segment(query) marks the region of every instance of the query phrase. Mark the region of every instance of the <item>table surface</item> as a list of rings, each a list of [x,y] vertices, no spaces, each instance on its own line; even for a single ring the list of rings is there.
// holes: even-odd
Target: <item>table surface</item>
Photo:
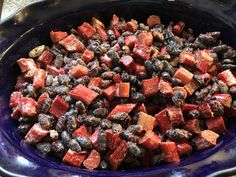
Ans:
[[[42,0],[0,0],[0,12],[1,16],[0,14],[1,20],[7,19],[6,18],[20,9],[32,3],[37,2]],[[2,5],[2,9],[1,7]]]

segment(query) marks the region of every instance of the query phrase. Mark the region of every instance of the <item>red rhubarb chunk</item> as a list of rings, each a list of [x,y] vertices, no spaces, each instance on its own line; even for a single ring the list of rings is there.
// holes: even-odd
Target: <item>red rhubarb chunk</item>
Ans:
[[[89,63],[94,57],[94,52],[88,49],[86,49],[82,55],[81,58],[85,63]]]
[[[65,73],[64,68],[57,69],[57,68],[51,65],[47,65],[46,67],[46,71],[55,77],[56,76],[61,75],[59,74],[64,74]]]
[[[72,34],[70,35],[63,39],[64,40],[59,41],[59,44],[65,47],[67,51],[72,52],[82,52],[84,50],[84,46],[82,42],[77,39],[75,35]]]
[[[96,92],[84,86],[79,84],[80,85],[76,85],[78,86],[74,87],[72,91],[70,91],[70,96],[74,99],[83,101],[86,105],[89,105],[99,94]]]
[[[121,163],[123,161],[127,154],[128,150],[128,146],[126,142],[124,141],[126,140],[122,140],[118,147],[114,150],[114,151],[108,158],[108,162],[112,170],[116,170]]]
[[[99,152],[97,152],[94,148],[90,153],[88,157],[83,161],[83,166],[88,169],[91,170],[92,170],[98,167],[100,163],[101,159]]]
[[[43,104],[45,100],[49,98],[49,94],[46,92],[44,92],[44,93],[40,95],[37,101],[37,110],[41,110]]]
[[[14,91],[11,95],[10,97],[10,101],[9,106],[11,108],[16,107],[20,101],[22,96],[22,93],[18,91]]]
[[[125,45],[129,47],[129,48],[133,48],[135,44],[137,41],[137,37],[134,35],[130,35],[124,38],[126,39],[124,41]]]
[[[140,65],[142,64],[135,63],[134,70],[136,75],[140,74],[141,73],[147,73],[147,71],[145,67],[146,66]]]
[[[160,81],[158,85],[158,89],[161,94],[165,96],[170,97],[173,95],[173,89],[170,83],[169,82],[162,79],[160,79]]]
[[[87,40],[91,38],[96,32],[95,28],[92,27],[89,23],[85,22],[80,26],[79,26],[77,30],[79,35],[83,38]]]
[[[57,31],[53,32],[55,31],[51,31],[50,33],[50,37],[53,43],[59,42],[61,40],[68,36],[67,32]]]
[[[197,119],[194,119],[190,120],[186,121],[186,122],[185,126],[188,131],[194,134],[199,134],[201,131],[200,125],[200,121]]]
[[[142,91],[146,98],[147,97],[152,96],[156,94],[157,94],[158,90],[158,85],[159,81],[158,77],[154,77],[150,79],[146,79],[142,81]]]
[[[187,103],[183,103],[182,108],[181,106],[183,112],[184,111],[192,111],[190,110],[198,109],[198,105],[194,104]]]
[[[174,126],[172,127],[177,127],[183,125],[184,125],[184,120],[181,108],[175,107],[169,107],[166,109],[168,114],[169,120],[170,120],[172,125]]]
[[[221,80],[228,86],[230,87],[236,85],[236,79],[232,72],[230,70],[226,70],[224,71],[220,73],[219,73],[217,77]]]
[[[20,102],[20,106],[21,104],[20,109],[22,117],[23,116],[27,116],[32,117],[36,115],[37,114],[36,107],[37,103],[36,102],[33,98],[21,97]]]
[[[46,71],[42,69],[39,69],[35,71],[33,82],[33,87],[37,89],[44,88],[45,86],[46,72]]]
[[[172,125],[169,119],[167,114],[166,109],[163,110],[159,112],[159,113],[155,115],[157,126],[159,126],[161,131],[164,133],[165,133],[169,130],[172,129]]]
[[[185,85],[184,86],[185,91],[186,90],[188,95],[191,96],[199,87],[199,85],[193,80],[190,81],[190,82]]]
[[[226,131],[226,129],[223,117],[219,116],[220,117],[216,117],[206,120],[206,122],[208,129],[213,131],[219,134],[222,133]]]
[[[144,60],[149,60],[151,56],[151,52],[150,47],[143,44],[140,44],[136,43],[133,50],[133,53],[135,56]]]
[[[129,55],[126,55],[121,57],[120,62],[125,68],[127,72],[132,73],[134,71],[135,67],[134,59]]]
[[[177,143],[177,150],[179,155],[187,155],[191,154],[192,150],[192,146],[187,143],[183,143],[185,142],[181,143]]]
[[[137,104],[133,104],[129,103],[131,104],[120,104],[115,107],[109,114],[107,117],[108,118],[109,118],[113,115],[119,112],[124,112],[128,114],[131,112],[136,105]]]
[[[26,142],[31,143],[29,144],[34,144],[40,141],[47,135],[49,131],[47,130],[42,129],[42,128],[39,123],[35,123],[33,126],[26,135],[25,138]]]
[[[164,159],[166,162],[173,163],[180,162],[180,160],[176,145],[176,143],[174,142],[162,142],[160,145],[162,151],[164,155]]]
[[[210,130],[205,130],[200,132],[202,133],[198,135],[195,139],[195,141],[194,141],[198,151],[199,150],[200,150],[208,148],[212,146],[215,146],[218,138],[219,136],[218,134]]]
[[[113,150],[114,149],[119,145],[120,141],[119,134],[117,133],[113,133],[111,129],[105,131],[107,138],[107,147]]]
[[[94,77],[92,78],[91,78],[88,84],[88,87],[92,86],[99,87],[101,86],[102,79],[99,77]]]
[[[137,21],[132,19],[132,20],[126,23],[126,30],[133,32],[136,32],[138,28],[138,22]]]
[[[188,66],[195,66],[196,62],[193,54],[189,52],[183,51],[182,51],[179,56],[179,63],[182,63]]]
[[[113,66],[112,65],[112,59],[110,57],[109,58],[107,54],[100,56],[100,61],[105,64],[109,67]]]
[[[95,146],[93,147],[97,147],[98,142],[98,138],[99,130],[98,129],[94,131],[94,132],[89,138],[93,144]]]
[[[144,147],[150,150],[154,150],[158,148],[161,142],[161,140],[159,136],[152,131],[147,131],[143,137],[139,140],[139,144],[140,144]]]
[[[134,112],[142,112],[147,113],[146,107],[144,103],[140,103],[142,104],[138,104],[134,109]]]
[[[213,118],[214,116],[213,111],[212,113],[211,108],[209,104],[205,102],[206,103],[201,104],[198,108],[199,111],[202,117],[207,118]]]
[[[78,64],[78,65],[72,67],[69,71],[69,75],[72,77],[76,78],[90,74],[89,73],[89,69],[86,67]]]
[[[110,86],[108,88],[104,89],[103,88],[103,93],[107,98],[107,99],[111,101],[115,96],[116,90],[116,86],[114,85]]]
[[[116,15],[114,13],[110,22],[111,27],[113,28],[117,26],[119,22],[119,17]]]
[[[140,112],[138,118],[138,120],[137,125],[141,125],[142,126],[144,130],[149,131],[149,130],[153,130],[154,126],[156,120],[155,117],[154,117],[143,112]]]
[[[128,82],[120,82],[122,83],[117,83],[116,85],[116,89],[115,96],[118,97],[129,98],[130,92],[130,83]]]
[[[65,155],[64,156],[62,161],[71,165],[78,167],[80,167],[82,163],[86,157],[87,156],[87,152],[86,151],[78,152],[74,151],[70,149],[69,149]]]
[[[52,103],[51,107],[49,111],[51,114],[58,118],[64,114],[67,110],[69,108],[69,104],[62,98],[58,95],[54,98],[54,99]]]
[[[146,31],[142,31],[142,32],[138,34],[137,38],[140,43],[144,45],[151,46],[153,42],[153,37],[151,33]]]
[[[155,15],[151,15],[150,17],[149,15],[149,19],[148,17],[146,24],[147,22],[147,25],[151,28],[156,25],[159,25],[161,22],[160,17]]]
[[[185,26],[185,23],[181,21],[180,21],[173,27],[172,31],[174,34],[178,36],[178,34],[179,36]]]
[[[205,73],[205,72],[209,72],[207,71],[212,67],[214,60],[215,59],[211,57],[207,51],[203,50],[202,50],[198,52],[196,56],[196,60],[197,62],[196,67],[201,71]]]
[[[18,64],[20,68],[22,73],[30,70],[34,70],[36,69],[36,65],[33,59],[27,58],[22,58],[18,60],[17,59],[17,64]]]
[[[114,83],[118,83],[122,82],[122,80],[120,74],[118,73],[119,74],[115,74],[114,78],[113,76],[113,81]]]
[[[214,98],[218,101],[223,105],[226,107],[229,107],[227,108],[231,107],[232,100],[232,96],[229,94],[214,94],[213,97]]]
[[[45,50],[39,57],[37,60],[42,63],[46,65],[51,63],[51,62],[53,59],[53,54],[47,50]]]
[[[88,128],[84,125],[81,125],[78,129],[73,132],[72,137],[74,138],[78,136],[86,137],[90,137],[91,136],[87,129]]]
[[[193,76],[193,74],[186,69],[182,67],[180,67],[175,73],[173,77],[174,78],[180,79],[181,80],[183,85],[187,84],[188,83],[192,80]]]

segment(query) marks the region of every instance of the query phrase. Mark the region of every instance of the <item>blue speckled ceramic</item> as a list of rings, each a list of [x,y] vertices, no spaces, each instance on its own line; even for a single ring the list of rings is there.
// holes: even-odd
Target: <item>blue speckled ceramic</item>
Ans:
[[[15,62],[18,58],[27,56],[29,49],[40,44],[49,44],[49,31],[53,29],[60,29],[65,30],[78,25],[87,20],[90,21],[92,16],[97,16],[104,21],[108,23],[113,13],[128,19],[133,18],[145,22],[145,19],[151,14],[159,14],[164,24],[172,20],[176,21],[181,20],[185,21],[188,27],[194,28],[196,33],[217,30],[222,32],[221,36],[225,43],[229,44],[236,48],[236,1],[224,0],[220,2],[201,0],[171,1],[162,0],[158,1],[150,0],[109,0],[105,1],[87,0],[76,0],[72,1],[68,0],[51,0],[38,3],[25,8],[5,21],[0,26],[0,53],[2,53],[0,64],[0,173],[4,176],[50,176],[54,177],[63,176],[136,176],[181,176],[191,176],[196,177],[209,175],[214,176],[221,174],[232,174],[235,169],[233,168],[236,164],[236,124],[233,120],[228,124],[229,130],[220,138],[216,147],[200,152],[195,153],[191,156],[184,159],[178,164],[168,164],[140,170],[111,172],[107,171],[91,171],[68,166],[48,157],[44,157],[37,152],[35,148],[24,143],[21,136],[16,131],[16,124],[10,117],[10,110],[8,106],[10,94],[13,90],[18,72]]]

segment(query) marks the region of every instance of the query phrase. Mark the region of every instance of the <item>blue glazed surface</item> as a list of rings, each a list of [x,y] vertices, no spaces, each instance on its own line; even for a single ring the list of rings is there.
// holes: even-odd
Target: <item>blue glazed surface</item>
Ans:
[[[48,157],[40,155],[35,148],[24,143],[21,136],[16,131],[16,124],[10,117],[10,110],[8,106],[10,94],[13,90],[16,78],[19,73],[15,63],[18,58],[27,56],[29,49],[43,43],[50,45],[48,32],[53,29],[58,29],[67,30],[73,26],[75,27],[85,20],[89,21],[93,15],[100,17],[104,21],[108,23],[113,13],[128,19],[133,18],[145,22],[145,19],[151,14],[156,14],[160,15],[164,24],[166,24],[171,20],[177,21],[182,20],[186,22],[187,26],[195,29],[196,33],[217,30],[221,31],[224,42],[231,45],[236,48],[236,1],[227,1],[227,4],[204,0],[198,1],[168,1],[162,0],[158,1],[150,0],[146,1],[142,0],[114,0],[106,1],[86,0],[85,2],[81,0],[73,1],[51,0],[32,5],[24,9],[0,25],[0,54],[2,52],[0,64],[0,173],[4,176],[98,176],[164,176],[191,176],[195,177],[202,176],[206,176],[218,171],[233,167],[236,163],[236,124],[233,120],[228,123],[229,131],[221,136],[216,147],[200,152],[195,153],[189,157],[184,158],[180,164],[168,164],[140,170],[111,172],[103,171],[91,171],[68,166]],[[234,169],[221,172],[233,173]]]

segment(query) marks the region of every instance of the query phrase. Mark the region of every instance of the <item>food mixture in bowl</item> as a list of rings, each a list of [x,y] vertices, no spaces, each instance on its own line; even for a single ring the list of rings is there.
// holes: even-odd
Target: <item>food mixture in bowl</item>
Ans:
[[[10,98],[10,108],[12,108],[12,118],[19,122],[18,131],[25,136],[25,141],[33,145],[44,154],[53,156],[68,164],[89,169],[113,170],[134,169],[158,165],[162,163],[179,163],[181,157],[188,156],[193,152],[216,146],[219,135],[226,131],[225,121],[228,115],[236,115],[236,101],[232,101],[236,94],[235,61],[236,53],[233,48],[224,44],[219,38],[221,32],[210,32],[194,37],[192,28],[184,30],[185,22],[172,23],[165,27],[158,16],[152,15],[147,19],[146,24],[140,23],[133,19],[127,22],[114,14],[108,28],[98,19],[93,17],[90,23],[85,22],[76,29],[72,29],[68,32],[58,31],[50,31],[50,37],[53,43],[51,47],[41,45],[31,50],[26,58],[20,58],[17,62],[22,73],[17,79],[15,89]]]

